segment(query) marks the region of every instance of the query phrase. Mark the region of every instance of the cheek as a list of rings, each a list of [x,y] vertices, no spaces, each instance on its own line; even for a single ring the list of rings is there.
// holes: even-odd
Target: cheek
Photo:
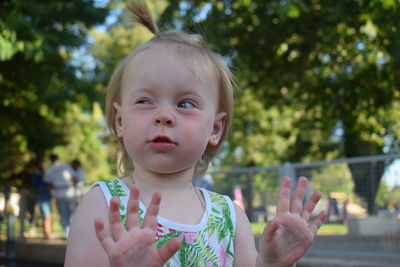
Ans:
[[[210,137],[213,131],[214,119],[215,118],[211,115],[204,119],[204,123],[202,127],[203,132],[207,139]]]
[[[152,115],[148,113],[150,112],[146,112],[134,110],[126,110],[122,117],[122,124],[124,131],[124,133],[129,134],[130,134],[135,131],[137,131],[141,129],[143,129],[144,125],[148,125],[149,123],[149,117]]]
[[[147,127],[144,127],[144,121],[143,117],[139,116],[133,116],[128,120],[124,120],[123,123],[123,138],[124,144],[127,150],[129,151],[136,146],[139,142],[144,141],[137,137],[143,137],[143,139],[146,135],[145,131]]]
[[[185,137],[189,141],[190,139],[190,143],[197,146],[200,145],[204,147],[204,150],[206,146],[207,146],[210,135],[211,136],[213,125],[213,121],[210,119],[204,118],[199,119],[201,120],[194,119],[189,122],[186,123],[185,132]]]

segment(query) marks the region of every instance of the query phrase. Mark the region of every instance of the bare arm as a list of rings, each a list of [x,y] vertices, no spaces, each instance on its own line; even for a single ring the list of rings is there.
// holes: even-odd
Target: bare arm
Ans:
[[[110,200],[110,210],[107,206],[102,193],[99,188],[92,189],[79,207],[74,219],[71,229],[70,238],[67,249],[66,261],[64,266],[109,266],[122,267],[131,266],[134,262],[137,266],[156,267],[160,267],[180,248],[180,242],[178,238],[173,238],[158,249],[155,245],[155,232],[157,224],[157,219],[161,197],[160,193],[154,193],[141,226],[138,212],[139,208],[139,189],[134,185],[132,185],[127,207],[126,220],[126,227],[120,222],[119,199],[114,197]]]
[[[97,238],[94,227],[94,222],[95,218],[100,218],[107,224],[105,228],[109,233],[108,218],[108,209],[105,198],[99,186],[93,188],[87,193],[74,213],[73,219],[70,230],[64,267],[93,266],[99,267],[106,266],[110,266],[107,255]]]
[[[246,215],[242,209],[235,204],[234,203],[235,209],[237,223],[236,221],[235,242],[235,258],[234,262],[236,267],[240,267],[244,266],[246,267],[255,266],[257,254],[257,251],[255,245],[254,236],[250,226],[250,223]]]
[[[251,231],[250,224],[245,214],[240,208],[236,208],[237,220],[237,225],[235,243],[235,265],[240,267],[243,266],[255,266],[286,267],[293,266],[305,253],[312,244],[319,228],[325,219],[325,212],[321,212],[310,224],[308,222],[310,218],[311,214],[320,198],[320,192],[314,192],[309,200],[303,205],[302,201],[307,187],[307,180],[304,176],[300,178],[293,194],[293,199],[290,201],[290,179],[286,176],[282,182],[279,196],[277,204],[277,217],[270,221],[268,225],[266,226],[260,239],[260,253],[257,254],[254,243],[254,237]]]

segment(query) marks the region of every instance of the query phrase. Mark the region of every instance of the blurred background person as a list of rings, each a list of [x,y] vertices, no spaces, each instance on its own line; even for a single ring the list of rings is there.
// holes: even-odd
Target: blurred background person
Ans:
[[[72,213],[74,204],[74,187],[73,176],[74,172],[70,165],[60,162],[57,155],[53,154],[50,157],[52,165],[46,170],[45,174],[44,181],[51,184],[54,189],[57,207],[65,239],[69,238],[68,237],[69,229],[72,217]]]
[[[54,239],[52,232],[51,226],[52,222],[51,201],[52,197],[51,192],[51,185],[43,181],[44,175],[44,169],[42,160],[38,159],[34,163],[36,169],[31,176],[32,180],[32,184],[36,197],[37,203],[39,206],[40,212],[43,219],[43,225],[42,223],[44,238],[47,239]]]
[[[39,172],[36,166],[35,161],[32,161],[29,165],[29,170],[26,176],[24,175],[22,186],[19,189],[20,196],[19,201],[19,217],[21,225],[20,230],[20,238],[34,237],[36,234],[36,227],[37,217],[35,211],[36,206],[37,202],[36,193],[33,186],[31,176]]]
[[[214,189],[214,181],[211,175],[207,173],[204,174],[199,176],[194,176],[193,179],[193,185],[196,187],[204,188],[210,191],[213,191]]]
[[[76,159],[71,162],[71,166],[73,170],[73,181],[75,188],[75,194],[74,198],[75,198],[74,208],[78,205],[82,198],[85,192],[86,179],[86,175],[84,171],[81,166],[81,164],[79,160]]]

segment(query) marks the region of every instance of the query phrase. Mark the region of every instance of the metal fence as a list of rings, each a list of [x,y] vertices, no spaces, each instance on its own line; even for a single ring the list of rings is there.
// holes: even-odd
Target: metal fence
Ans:
[[[275,216],[276,202],[279,189],[280,179],[285,176],[291,176],[293,188],[299,176],[306,176],[310,182],[305,199],[309,197],[314,189],[322,192],[322,198],[315,211],[314,216],[321,210],[327,210],[329,222],[348,223],[348,218],[363,218],[378,215],[384,215],[394,217],[399,216],[400,202],[400,162],[395,162],[400,159],[400,154],[371,156],[305,163],[285,163],[281,165],[262,167],[253,167],[211,172],[215,182],[215,191],[229,195],[240,204],[242,195],[244,207],[248,216],[251,221],[265,221]],[[397,183],[398,198],[393,185]],[[381,186],[385,186],[386,191],[379,192]],[[390,175],[389,170],[397,167],[397,172],[392,170]]]

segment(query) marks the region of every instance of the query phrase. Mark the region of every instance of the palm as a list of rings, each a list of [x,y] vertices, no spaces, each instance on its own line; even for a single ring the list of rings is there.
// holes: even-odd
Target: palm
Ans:
[[[321,225],[326,214],[322,211],[311,224],[307,224],[311,214],[320,198],[320,193],[315,192],[303,207],[302,202],[307,185],[307,179],[301,177],[298,183],[291,202],[289,201],[290,193],[290,179],[284,178],[279,196],[277,207],[277,217],[272,220],[265,229],[260,242],[262,261],[271,264],[275,264],[279,266],[290,266],[297,262],[305,253],[312,244],[317,231]]]
[[[140,219],[138,214],[139,198],[139,192],[136,186],[132,186],[130,198],[129,197],[126,219],[127,223],[126,228],[120,223],[119,202],[117,198],[113,198],[110,203],[109,221],[110,225],[111,235],[105,231],[103,222],[100,219],[95,221],[96,234],[101,244],[107,253],[111,266],[130,266],[134,263],[135,266],[141,266],[158,267],[163,266],[168,259],[179,249],[180,243],[178,239],[172,239],[160,248],[156,248],[155,243],[155,233],[160,200],[160,194],[154,194],[152,200],[147,210],[142,227],[140,225]]]

